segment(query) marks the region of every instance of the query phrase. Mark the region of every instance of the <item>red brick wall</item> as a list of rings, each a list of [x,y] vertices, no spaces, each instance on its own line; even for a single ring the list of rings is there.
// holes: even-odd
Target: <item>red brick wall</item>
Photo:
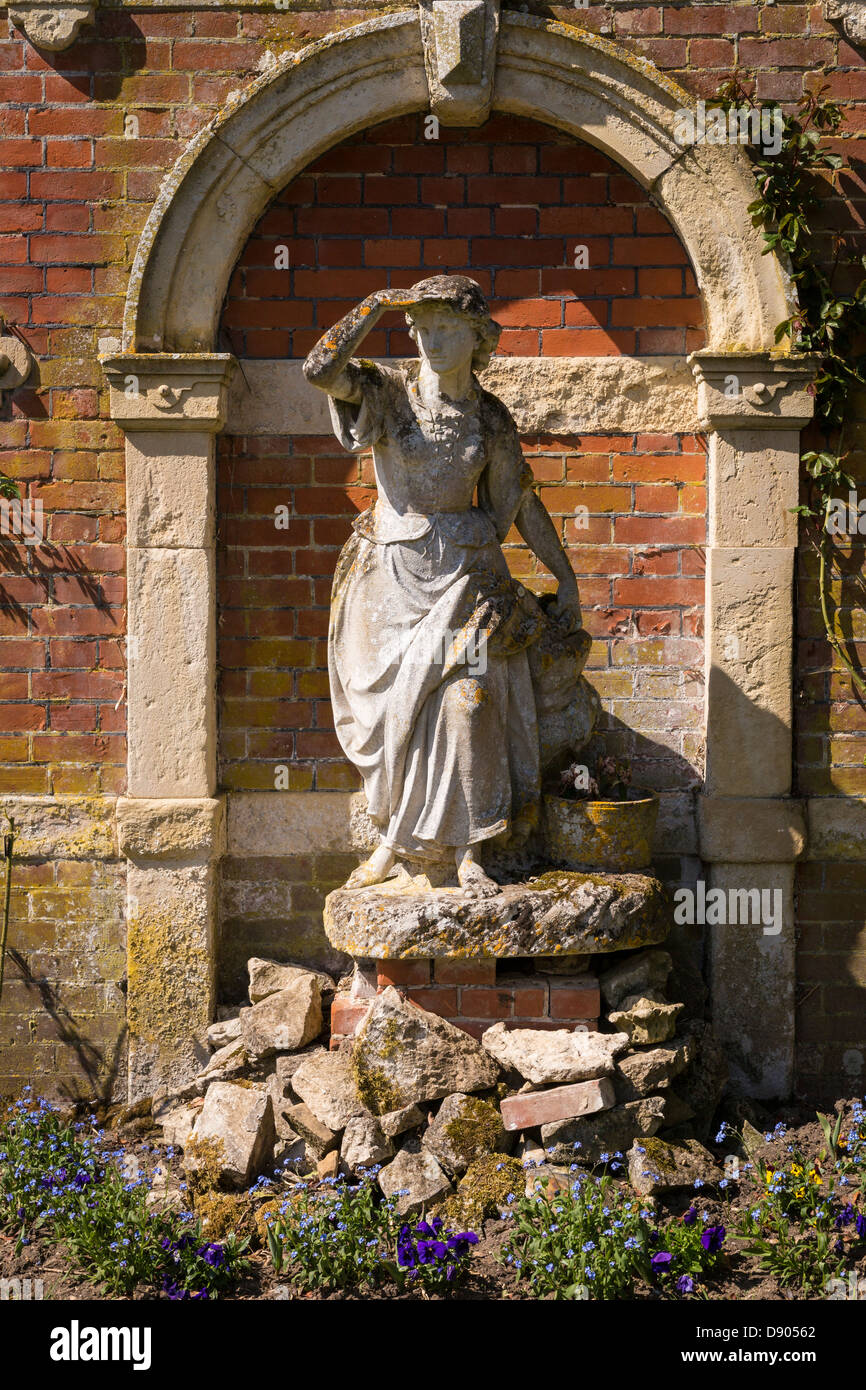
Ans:
[[[328,689],[326,644],[331,580],[339,549],[348,536],[352,519],[372,498],[372,460],[345,454],[331,437],[226,437],[220,453],[219,654],[221,689],[221,778],[228,787],[274,789],[276,766],[287,766],[292,790],[356,787],[355,775],[343,761],[332,727]],[[705,456],[700,441],[692,437],[631,435],[557,439],[548,435],[524,439],[524,448],[579,579],[585,622],[596,639],[587,672],[602,696],[614,730],[624,723],[644,735],[643,742],[619,733],[614,741],[621,750],[634,746],[637,779],[664,790],[693,784],[701,752]],[[553,585],[513,532],[505,546],[512,570],[539,592]],[[274,529],[274,507],[287,504],[292,514],[288,531]],[[575,507],[589,508],[588,530],[576,528]]]
[[[504,328],[498,351],[505,355],[536,356],[683,353],[703,345],[702,309],[688,259],[672,229],[637,182],[601,153],[537,122],[497,115],[476,131],[441,127],[438,140],[425,140],[423,115],[377,126],[341,144],[315,162],[276,199],[251,236],[232,280],[222,322],[235,351],[244,357],[305,356],[322,332],[364,295],[384,285],[404,285],[427,275],[457,271],[473,276],[490,297],[492,312]],[[366,338],[364,350],[369,356],[415,355],[414,345],[396,316]],[[287,246],[291,270],[275,270],[275,246]],[[574,270],[574,245],[586,246],[590,269]]]

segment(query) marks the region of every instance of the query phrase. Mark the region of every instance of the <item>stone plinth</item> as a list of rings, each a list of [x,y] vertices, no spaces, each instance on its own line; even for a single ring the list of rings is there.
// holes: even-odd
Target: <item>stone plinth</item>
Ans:
[[[520,884],[504,885],[498,893],[485,899],[459,888],[422,888],[428,880],[402,876],[370,888],[334,891],[327,897],[324,910],[325,931],[333,946],[360,959],[502,958],[606,953],[656,944],[666,939],[671,923],[669,900],[661,882],[641,874],[613,874],[554,871]]]

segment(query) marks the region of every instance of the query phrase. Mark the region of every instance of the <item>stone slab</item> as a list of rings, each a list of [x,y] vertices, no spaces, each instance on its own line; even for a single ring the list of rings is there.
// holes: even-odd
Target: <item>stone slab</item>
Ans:
[[[522,433],[695,432],[699,427],[696,385],[684,357],[548,358],[493,358],[481,378],[482,385],[505,403]],[[229,390],[227,433],[234,434],[331,434],[326,396],[303,378],[302,363],[277,359],[243,360],[243,371],[234,374]]]
[[[324,911],[325,931],[333,946],[357,957],[419,959],[489,957],[499,958],[604,953],[655,944],[666,939],[672,920],[667,892],[658,880],[639,874],[590,874],[574,872],[552,872],[523,884],[505,885],[497,895],[483,898],[458,888],[419,890],[416,880],[399,879],[367,889],[337,890],[327,896]]]

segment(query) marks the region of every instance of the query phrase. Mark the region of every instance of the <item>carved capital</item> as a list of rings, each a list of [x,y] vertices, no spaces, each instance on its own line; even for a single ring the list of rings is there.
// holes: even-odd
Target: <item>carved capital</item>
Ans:
[[[83,0],[79,3],[44,4],[39,0],[18,0],[9,8],[8,15],[10,23],[23,32],[32,45],[38,49],[53,51],[61,51],[70,47],[75,40],[82,25],[93,21],[98,0]]]
[[[824,13],[829,20],[841,20],[846,34],[853,42],[860,44],[866,44],[866,6],[862,0],[825,0]]]
[[[804,355],[782,357],[769,353],[744,353],[722,354],[700,350],[688,358],[698,384],[698,413],[703,427],[748,428],[760,427],[798,429],[806,425],[814,413],[814,403],[810,388],[816,372],[818,358]]]
[[[480,126],[487,118],[491,105],[499,26],[500,0],[419,0],[421,28],[431,111],[444,125]]]
[[[101,362],[110,390],[110,416],[125,430],[193,430],[219,432],[225,425],[229,380],[236,364],[234,357],[227,353],[205,354],[131,354],[102,358]]]

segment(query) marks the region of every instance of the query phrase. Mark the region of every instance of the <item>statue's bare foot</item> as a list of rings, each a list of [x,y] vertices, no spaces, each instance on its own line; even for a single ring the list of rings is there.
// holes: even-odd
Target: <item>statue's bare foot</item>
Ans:
[[[476,857],[474,848],[471,846],[464,849],[459,849],[456,856],[458,881],[461,887],[474,894],[481,897],[490,897],[500,893],[500,886],[486,874]]]
[[[380,845],[368,859],[352,872],[343,888],[349,889],[364,888],[383,882],[388,876],[396,861],[396,855],[386,846]]]

